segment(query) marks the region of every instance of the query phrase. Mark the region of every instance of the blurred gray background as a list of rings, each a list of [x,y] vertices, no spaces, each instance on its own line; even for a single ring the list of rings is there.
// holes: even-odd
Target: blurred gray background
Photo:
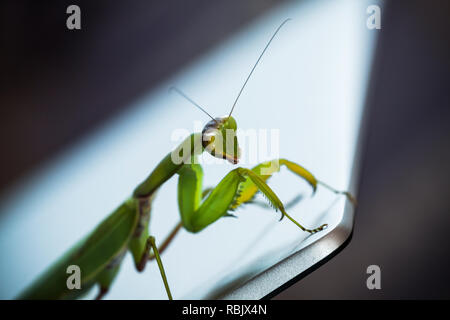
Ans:
[[[450,22],[447,16],[450,8],[450,3],[445,1],[387,1],[383,15],[383,23],[375,58],[367,102],[369,119],[359,193],[359,205],[357,209],[353,238],[348,247],[326,264],[276,297],[278,299],[417,299],[450,298],[450,289],[447,273],[450,268],[450,242],[447,235],[450,225],[450,91],[449,85],[450,65],[449,35]],[[381,290],[368,290],[366,286],[366,267],[373,264],[379,265],[381,269]]]
[[[367,99],[368,117],[356,222],[352,241],[341,253],[302,280],[278,295],[275,299],[354,298],[359,299],[388,298],[450,298],[450,293],[446,273],[450,266],[450,244],[445,235],[450,222],[449,180],[450,176],[449,43],[450,22],[447,16],[450,8],[449,1],[397,1],[386,1],[382,13],[382,22]],[[1,2],[0,99],[0,145],[2,149],[0,180],[0,190],[6,188],[66,146],[74,143],[121,110],[133,99],[157,84],[258,16],[277,5],[274,0],[229,1],[135,1],[123,2],[117,1],[5,1]],[[66,16],[61,14],[69,4],[79,4],[83,9],[83,29],[79,32],[68,33],[65,25]],[[381,266],[381,290],[368,290],[366,286],[366,267],[372,264]]]

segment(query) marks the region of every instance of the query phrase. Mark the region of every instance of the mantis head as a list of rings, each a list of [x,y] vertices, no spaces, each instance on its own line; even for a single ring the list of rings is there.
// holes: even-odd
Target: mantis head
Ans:
[[[240,147],[239,149],[236,133],[237,127],[235,119],[231,115],[247,83],[256,67],[274,38],[283,25],[291,19],[289,18],[282,22],[270,39],[248,75],[237,96],[233,104],[230,112],[228,116],[214,118],[204,109],[180,90],[175,87],[171,87],[169,91],[175,91],[186,99],[211,118],[212,120],[206,124],[202,131],[202,142],[203,148],[209,152],[214,157],[226,159],[233,164],[237,164],[240,156]]]
[[[240,151],[236,134],[237,126],[235,119],[230,116],[226,116],[222,117],[218,117],[208,122],[202,130],[202,143],[205,150],[215,157],[225,159],[233,164],[237,164],[240,157]]]

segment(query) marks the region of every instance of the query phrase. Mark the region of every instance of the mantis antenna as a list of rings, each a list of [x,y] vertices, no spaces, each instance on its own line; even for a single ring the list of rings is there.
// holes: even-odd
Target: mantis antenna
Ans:
[[[288,22],[292,18],[288,18],[281,23],[268,42],[256,62],[246,79],[237,96],[236,100],[235,100],[231,110],[228,117],[230,117],[239,98],[242,92],[255,69],[265,52],[278,32],[283,26],[286,22]]]
[[[177,92],[180,95],[190,102],[192,104],[209,116],[211,119],[217,123],[217,121],[204,109],[189,97],[186,94],[176,87],[173,86],[169,88],[169,93],[173,91]]]

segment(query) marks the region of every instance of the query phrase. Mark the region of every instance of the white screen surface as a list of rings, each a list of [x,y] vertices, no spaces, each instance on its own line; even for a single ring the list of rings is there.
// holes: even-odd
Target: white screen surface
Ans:
[[[304,166],[325,182],[339,189],[346,189],[349,183],[361,117],[373,40],[366,27],[366,3],[356,1],[316,1],[296,2],[277,8],[244,28],[238,33],[182,70],[172,78],[136,101],[127,111],[54,159],[15,186],[1,197],[0,245],[4,258],[0,260],[1,299],[13,298],[65,251],[91,230],[128,196],[166,154],[181,141],[173,141],[174,130],[199,131],[208,118],[177,95],[168,95],[167,88],[176,84],[216,117],[227,114],[245,78],[275,29],[285,18],[293,18],[280,32],[257,68],[240,99],[233,114],[240,129],[270,134],[271,129],[279,131],[279,155]],[[288,212],[307,228],[329,223],[327,231],[309,237],[286,219],[278,223],[279,213],[248,205],[237,211],[237,219],[223,218],[196,235],[183,230],[162,257],[174,298],[205,298],[227,276],[246,271],[249,266],[271,264],[329,232],[338,224],[342,216],[344,199],[320,188],[314,198],[308,198],[311,191],[305,183],[283,169],[280,174],[271,178],[270,185],[283,202],[287,202],[301,192],[305,199]],[[129,253],[107,299],[166,299],[166,294],[155,263],[149,264],[144,273],[137,273]],[[150,231],[160,242],[179,220],[175,176],[159,190],[153,206]],[[204,165],[204,186],[215,186],[233,166],[227,163]],[[240,139],[243,155],[242,166],[251,167],[256,164],[245,157],[252,146]],[[269,152],[257,158],[258,162],[274,158]],[[274,252],[273,259],[266,259],[269,252]]]

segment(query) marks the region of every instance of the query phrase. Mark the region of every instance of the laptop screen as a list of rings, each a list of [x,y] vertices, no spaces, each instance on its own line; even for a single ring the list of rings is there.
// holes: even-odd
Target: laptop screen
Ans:
[[[229,114],[232,105],[248,74],[276,28],[287,18],[292,18],[276,36],[255,70],[233,111],[239,129],[238,138],[242,153],[239,166],[250,168],[261,162],[280,157],[302,165],[327,184],[341,190],[349,189],[357,147],[375,33],[366,29],[366,3],[362,1],[301,1],[278,6],[252,22],[134,102],[132,106],[75,145],[56,156],[3,194],[0,199],[0,249],[9,258],[0,260],[1,298],[14,298],[71,246],[87,234],[126,198],[130,196],[135,186],[143,180],[166,154],[175,148],[190,133],[199,132],[210,119],[180,96],[168,93],[168,88],[175,84],[215,117]],[[314,197],[309,185],[283,168],[267,181],[271,188],[285,204],[292,204],[288,209],[289,214],[305,227],[314,228],[326,222],[328,229],[313,235],[304,232],[286,218],[279,222],[280,214],[263,206],[268,202],[259,193],[253,203],[244,205],[234,212],[235,217],[224,217],[195,235],[182,229],[162,257],[174,298],[200,299],[214,297],[260,298],[270,293],[274,285],[259,283],[260,291],[233,296],[233,292],[257,275],[329,234],[342,222],[346,199],[319,186]],[[127,254],[119,274],[106,299],[165,299],[166,295],[156,264],[150,264],[143,273],[136,272],[131,255]],[[158,190],[151,212],[150,232],[159,244],[180,220],[177,199],[177,180],[175,176]],[[205,153],[199,160],[204,170],[204,187],[213,187],[236,166]],[[302,269],[312,265],[317,261],[306,261]],[[95,297],[95,290],[88,293],[86,298]]]

